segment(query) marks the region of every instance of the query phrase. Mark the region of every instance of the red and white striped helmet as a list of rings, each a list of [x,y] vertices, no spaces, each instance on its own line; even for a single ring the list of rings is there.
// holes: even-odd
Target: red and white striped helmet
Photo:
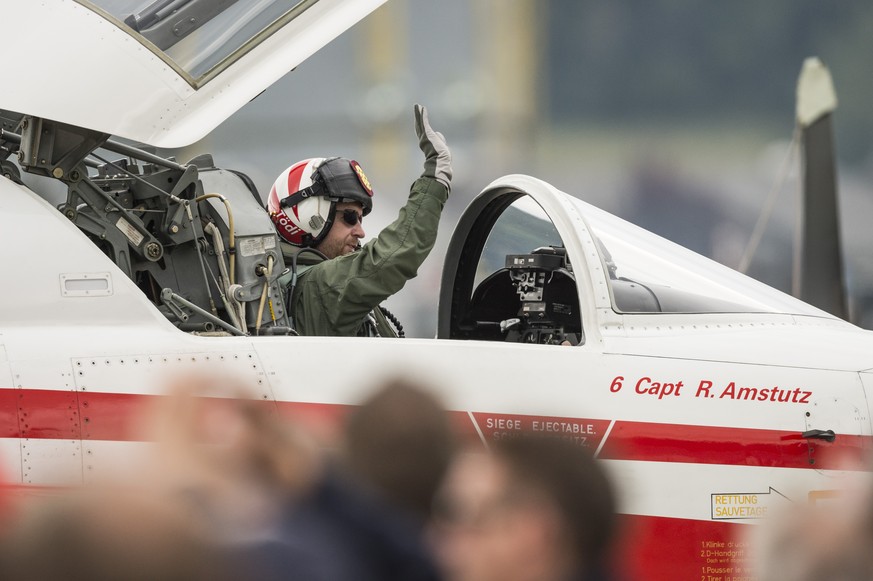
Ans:
[[[333,222],[335,204],[340,201],[355,201],[362,204],[364,216],[372,210],[372,189],[358,162],[342,158],[311,158],[297,162],[282,172],[275,181],[268,197],[267,207],[279,235],[288,242],[297,246],[317,246],[327,234]]]

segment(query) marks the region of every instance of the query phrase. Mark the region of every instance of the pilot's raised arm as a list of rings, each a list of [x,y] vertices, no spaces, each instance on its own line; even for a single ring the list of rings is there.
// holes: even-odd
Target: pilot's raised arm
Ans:
[[[435,243],[440,216],[449,194],[452,174],[450,153],[443,135],[430,128],[426,108],[415,105],[415,128],[425,160],[421,177],[413,183],[407,203],[401,208],[397,219],[361,248],[359,242],[364,236],[362,220],[371,211],[373,191],[358,162],[342,158],[312,158],[294,164],[277,177],[268,200],[268,209],[280,236],[290,247],[283,243],[287,262],[298,265],[286,278],[291,293],[289,310],[297,332],[302,335],[343,336],[397,336],[379,304],[402,288],[408,280],[414,277]]]

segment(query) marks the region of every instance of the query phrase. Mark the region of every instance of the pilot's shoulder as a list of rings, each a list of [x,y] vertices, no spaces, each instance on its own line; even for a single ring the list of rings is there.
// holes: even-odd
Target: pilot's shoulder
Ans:
[[[284,241],[280,241],[280,246],[285,265],[290,267],[295,258],[297,266],[312,266],[323,262],[327,260],[325,256],[316,250],[311,248],[305,248],[292,245]]]

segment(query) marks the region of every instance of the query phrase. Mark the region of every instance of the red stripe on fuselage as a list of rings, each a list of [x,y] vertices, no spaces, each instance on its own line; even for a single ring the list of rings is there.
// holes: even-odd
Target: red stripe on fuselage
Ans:
[[[7,438],[19,438],[21,433],[18,421],[17,390],[13,389],[0,389],[0,437]]]
[[[145,416],[157,402],[159,396],[133,394],[119,394],[91,392],[80,392],[79,396],[82,421],[82,440],[102,440],[135,441],[140,439],[139,433]]]
[[[10,391],[13,395],[12,399],[4,398],[0,405],[4,405],[4,411],[0,413],[5,423],[0,432],[7,433],[16,427],[20,438],[81,440],[78,395],[76,391],[63,391],[19,389]]]
[[[839,434],[833,443],[820,440],[808,440],[801,438],[801,432],[743,428],[617,421],[598,456],[603,459],[757,466],[790,468],[853,469],[865,464],[865,452],[871,448],[871,437]]]
[[[601,459],[799,468],[834,469],[847,468],[845,460],[863,459],[863,453],[871,447],[871,437],[838,434],[834,443],[802,439],[799,432],[759,429],[620,421],[616,421],[599,454]],[[139,441],[144,438],[139,430],[142,418],[163,396],[153,395],[0,388],[0,437],[13,438],[106,440],[111,441]],[[308,423],[338,426],[353,406],[348,405],[302,402],[265,402],[276,406],[281,414],[296,417]],[[476,432],[468,412],[450,412],[453,423],[461,433],[473,436]],[[568,420],[528,415],[513,415],[512,418]],[[473,412],[473,418],[511,416]],[[609,421],[593,419],[588,421],[601,423]]]
[[[617,541],[612,562],[619,579],[655,581],[694,580],[700,579],[718,581],[726,579],[746,579],[752,576],[753,551],[745,537],[750,530],[749,526],[732,523],[634,515],[619,515]]]

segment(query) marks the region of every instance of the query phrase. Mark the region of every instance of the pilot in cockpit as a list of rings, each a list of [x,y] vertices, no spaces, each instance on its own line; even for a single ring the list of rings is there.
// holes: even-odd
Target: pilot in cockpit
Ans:
[[[268,209],[281,239],[286,263],[290,268],[281,280],[287,285],[288,310],[298,335],[403,337],[402,327],[393,315],[378,306],[413,278],[435,243],[440,215],[449,194],[452,173],[450,152],[442,134],[431,129],[425,107],[415,104],[415,128],[425,160],[421,177],[413,183],[408,200],[395,221],[362,247],[359,242],[364,236],[363,219],[372,209],[373,191],[360,165],[355,161],[343,158],[314,158],[301,161],[289,167],[278,177],[269,194]]]

